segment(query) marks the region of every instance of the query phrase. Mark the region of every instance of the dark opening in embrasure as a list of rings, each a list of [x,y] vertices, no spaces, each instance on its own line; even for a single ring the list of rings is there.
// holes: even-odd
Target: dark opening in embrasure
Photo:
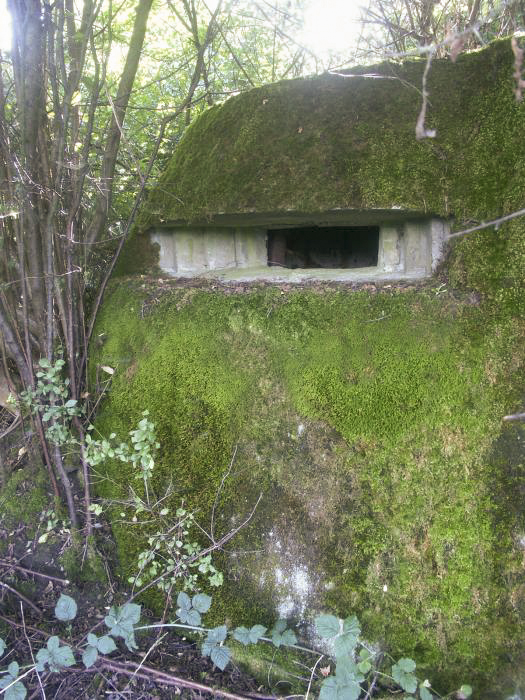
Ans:
[[[379,226],[357,227],[338,226],[334,227],[311,226],[306,227],[268,230],[268,265],[289,268],[326,268],[339,269],[378,266]]]

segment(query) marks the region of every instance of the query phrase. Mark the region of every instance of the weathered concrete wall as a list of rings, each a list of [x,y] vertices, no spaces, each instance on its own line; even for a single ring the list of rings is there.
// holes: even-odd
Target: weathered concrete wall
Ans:
[[[163,272],[174,277],[208,276],[226,279],[290,281],[303,281],[307,279],[339,280],[343,281],[385,279],[423,278],[431,275],[441,257],[444,239],[448,231],[448,224],[443,219],[431,218],[380,225],[378,265],[349,268],[298,268],[268,267],[267,238],[267,229],[260,227],[230,227],[210,226],[156,230],[151,233],[151,241],[160,245],[159,264]]]
[[[195,228],[179,229],[175,232],[163,230],[154,231],[151,235],[151,241],[160,245],[159,265],[164,272],[173,276],[190,277],[197,276],[210,272],[238,268],[248,268],[266,265],[267,258],[266,247],[266,233],[264,229],[222,228],[203,227]]]

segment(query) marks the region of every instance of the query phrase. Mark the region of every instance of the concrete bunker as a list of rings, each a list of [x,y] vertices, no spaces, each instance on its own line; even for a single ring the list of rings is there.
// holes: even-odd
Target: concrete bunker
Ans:
[[[446,220],[416,212],[408,212],[397,210],[363,211],[339,211],[307,216],[296,213],[287,214],[219,215],[200,225],[186,225],[182,222],[150,231],[151,241],[159,245],[159,265],[164,273],[176,277],[204,276],[248,280],[267,279],[297,281],[307,279],[368,280],[379,279],[414,279],[430,276],[441,258],[443,242],[449,229]]]

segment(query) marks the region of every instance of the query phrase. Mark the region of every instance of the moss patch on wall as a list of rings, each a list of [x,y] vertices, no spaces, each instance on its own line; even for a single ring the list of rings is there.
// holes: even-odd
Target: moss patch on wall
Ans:
[[[108,335],[104,344],[92,352],[91,362],[117,367],[112,388],[98,419],[97,430],[125,437],[147,407],[156,424],[161,447],[153,484],[159,496],[171,481],[176,489],[168,504],[175,508],[183,499],[206,527],[219,486],[235,452],[234,466],[220,495],[216,525],[221,534],[242,521],[262,492],[257,513],[217,560],[227,575],[226,585],[214,595],[214,619],[235,624],[275,620],[277,603],[293,615],[307,619],[309,608],[358,613],[369,638],[384,642],[395,654],[412,655],[442,688],[468,678],[486,686],[505,659],[515,659],[523,642],[523,557],[515,543],[525,527],[521,506],[523,470],[518,462],[510,473],[498,457],[502,415],[516,408],[524,385],[520,374],[525,326],[509,306],[496,307],[489,299],[480,305],[471,294],[442,293],[434,283],[421,290],[352,291],[336,285],[321,285],[314,289],[246,288],[223,290],[174,288],[152,307],[150,294],[134,279],[115,284],[98,321],[97,332]],[[117,506],[113,513],[122,576],[136,570],[136,555],[143,547],[146,534],[118,522]],[[123,463],[107,463],[97,493],[109,499],[128,499],[130,483],[140,490],[140,483]],[[287,596],[284,588],[302,577],[308,582],[308,594]]]

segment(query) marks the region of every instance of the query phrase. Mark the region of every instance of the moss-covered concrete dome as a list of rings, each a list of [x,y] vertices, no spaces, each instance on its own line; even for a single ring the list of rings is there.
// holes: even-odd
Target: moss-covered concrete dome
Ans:
[[[479,52],[460,56],[455,65],[447,59],[433,61],[428,82],[430,97],[426,124],[437,132],[436,139],[415,140],[415,125],[421,105],[421,82],[425,61],[420,59],[401,65],[389,63],[351,73],[353,77],[329,75],[283,82],[252,90],[209,109],[189,128],[140,217],[139,228],[143,230],[176,221],[203,221],[219,214],[243,214],[257,212],[322,212],[337,209],[389,209],[396,207],[448,216],[486,218],[504,213],[524,200],[525,141],[522,137],[525,124],[524,107],[515,101],[512,88],[512,51],[509,41],[500,41]],[[511,139],[515,145],[511,151],[502,148],[502,139]]]

